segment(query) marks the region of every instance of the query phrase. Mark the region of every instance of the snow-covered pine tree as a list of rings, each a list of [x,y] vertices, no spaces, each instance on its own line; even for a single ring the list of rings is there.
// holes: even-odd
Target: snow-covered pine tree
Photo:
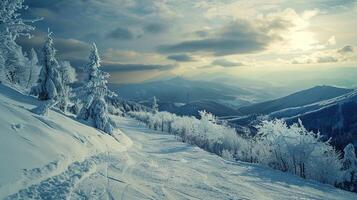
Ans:
[[[28,68],[26,88],[30,88],[34,86],[34,85],[38,79],[40,68],[39,64],[38,63],[38,59],[36,51],[32,48],[30,52],[28,65],[27,70]]]
[[[63,87],[63,95],[60,96],[58,106],[62,111],[66,111],[70,100],[69,99],[71,91],[69,84],[74,82],[76,78],[76,74],[75,69],[71,66],[70,62],[66,61],[62,61],[59,66],[60,66],[59,70],[61,83]]]
[[[28,72],[26,66],[27,62],[28,64],[28,59],[23,55],[21,47],[17,45],[14,41],[8,41],[7,48],[5,56],[5,81],[13,85],[25,86],[27,79]]]
[[[63,98],[64,92],[60,72],[59,73],[60,68],[59,64],[56,58],[56,51],[53,45],[52,33],[49,31],[47,39],[43,48],[43,64],[38,81],[38,85],[32,88],[31,94],[38,96],[38,99],[42,101],[47,101],[42,108],[34,111],[40,114],[45,114],[49,108],[58,103],[61,98]]]
[[[347,189],[351,191],[357,191],[357,160],[354,147],[353,144],[348,144],[344,149],[344,156],[342,161],[342,165],[343,165],[342,169],[344,173],[343,180],[344,189]]]
[[[89,63],[86,65],[85,70],[88,75],[88,80],[85,84],[81,90],[82,93],[80,97],[81,98],[82,106],[78,116],[81,119],[88,120],[92,120],[95,127],[109,134],[113,133],[113,127],[109,117],[108,108],[105,98],[109,93],[107,86],[107,79],[109,76],[109,74],[99,69],[101,67],[100,63],[100,59],[96,45],[93,43],[89,58]]]
[[[0,3],[0,55],[3,59],[3,64],[1,72],[2,73],[1,77],[4,82],[11,84],[15,84],[23,86],[26,86],[27,80],[27,71],[26,66],[28,59],[23,55],[22,48],[14,41],[21,35],[30,36],[29,32],[35,29],[34,27],[25,23],[23,19],[20,16],[19,10],[28,8],[23,5],[24,0],[2,0]]]
[[[159,109],[158,106],[156,97],[154,95],[152,105],[152,111],[154,114],[158,112]]]

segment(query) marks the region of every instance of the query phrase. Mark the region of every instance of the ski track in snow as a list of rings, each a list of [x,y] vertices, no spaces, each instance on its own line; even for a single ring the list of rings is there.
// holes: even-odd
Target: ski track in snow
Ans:
[[[165,134],[147,129],[134,120],[117,117],[120,130],[132,140],[133,144],[124,152],[113,152],[108,151],[88,158],[81,162],[75,162],[71,164],[60,174],[53,176],[19,191],[7,197],[6,200],[19,199],[125,199],[133,200],[138,199],[202,199],[206,200],[213,199],[241,200],[254,199],[262,200],[267,199],[322,199],[326,200],[341,199],[357,199],[357,195],[352,193],[339,190],[331,186],[319,184],[315,182],[303,180],[285,173],[246,163],[239,162],[235,163],[226,161],[215,155],[205,152],[197,147],[176,141],[174,136]]]
[[[68,199],[76,185],[88,175],[94,172],[97,163],[101,161],[100,156],[95,156],[85,160],[82,162],[75,162],[69,165],[65,171],[60,174],[46,179],[42,181],[38,184],[32,185],[30,187],[23,189],[16,193],[4,199],[64,199]]]

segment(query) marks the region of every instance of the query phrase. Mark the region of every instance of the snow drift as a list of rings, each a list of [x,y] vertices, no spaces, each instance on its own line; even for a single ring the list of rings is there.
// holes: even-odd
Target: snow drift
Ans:
[[[0,84],[0,151],[0,199],[7,195],[12,193],[23,187],[34,184],[34,180],[38,181],[51,175],[58,174],[66,168],[71,163],[75,161],[82,161],[90,156],[92,156],[109,151],[119,151],[126,147],[123,143],[128,141],[121,138],[121,143],[114,139],[110,136],[101,132],[94,128],[85,125],[55,111],[49,111],[49,115],[45,117],[34,114],[30,111],[41,103],[32,97],[24,95],[6,86]],[[117,130],[114,135],[119,138],[124,136]]]

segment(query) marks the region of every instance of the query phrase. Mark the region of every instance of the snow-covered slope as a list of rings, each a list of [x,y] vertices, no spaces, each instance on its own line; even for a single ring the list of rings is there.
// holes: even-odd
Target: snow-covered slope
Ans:
[[[113,117],[121,131],[117,129],[114,138],[103,134],[94,129],[54,111],[50,111],[48,117],[40,117],[28,111],[39,103],[34,99],[20,94],[6,87],[0,85],[0,199],[175,199],[304,199],[357,199],[357,194],[340,190],[331,186],[309,181],[278,171],[256,165],[239,162],[228,162],[215,155],[206,152],[194,146],[178,142],[174,136],[165,134],[147,129],[134,120],[120,117]]]
[[[7,195],[15,192],[19,189],[36,183],[50,176],[60,174],[67,169],[67,166],[75,161],[82,161],[92,156],[112,150],[120,151],[124,149],[128,142],[125,140],[116,141],[111,137],[102,133],[91,127],[82,124],[72,119],[54,111],[50,111],[48,116],[45,117],[36,115],[29,111],[40,103],[37,100],[31,97],[23,95],[16,91],[0,84],[0,187],[0,199]],[[115,135],[121,139],[123,135],[122,136],[118,130]]]
[[[317,86],[312,88],[311,88],[294,93],[284,97],[273,100],[255,104],[240,108],[239,111],[245,115],[252,114],[267,114],[284,109],[289,108],[295,107],[302,106],[329,99],[343,95],[352,91],[351,89],[340,88],[329,86]]]
[[[205,110],[208,112],[212,113],[216,116],[221,117],[219,116],[236,115],[239,113],[231,106],[226,106],[225,104],[221,103],[217,103],[216,101],[206,100],[202,100],[200,101],[195,101],[184,104],[172,103],[168,103],[160,104],[160,110],[169,111],[167,112],[173,113],[177,115],[184,116],[192,116],[199,117],[199,111]]]
[[[328,137],[332,137],[332,140],[338,148],[342,149],[347,144],[351,142],[357,145],[357,89],[344,95],[327,100],[322,101],[315,103],[303,106],[286,109],[269,114],[271,118],[283,118],[290,123],[296,122],[300,118],[303,122],[304,126],[310,130],[319,131],[324,135]]]

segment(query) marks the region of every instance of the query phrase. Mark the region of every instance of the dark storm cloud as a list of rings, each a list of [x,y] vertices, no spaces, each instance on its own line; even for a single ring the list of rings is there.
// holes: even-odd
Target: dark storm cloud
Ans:
[[[219,59],[215,60],[210,64],[223,67],[233,67],[241,66],[245,65],[239,62],[234,62],[224,59]]]
[[[121,40],[130,40],[134,38],[134,34],[128,29],[120,27],[117,28],[109,33],[107,36],[109,38]]]
[[[153,23],[151,24],[150,24],[144,27],[144,31],[148,33],[153,33],[155,34],[165,32],[167,29],[167,25],[159,23]]]
[[[187,62],[194,61],[193,57],[190,56],[186,54],[176,54],[168,56],[167,55],[167,59],[168,59],[180,62]]]
[[[241,54],[258,52],[264,50],[268,44],[277,38],[270,36],[268,36],[264,30],[255,28],[250,24],[243,21],[232,23],[225,27],[213,37],[205,39],[193,40],[181,42],[176,44],[166,45],[162,45],[157,48],[158,52],[166,54],[167,53],[194,52],[203,52],[212,53],[217,56],[236,54]]]
[[[173,69],[177,67],[177,65],[170,64],[166,65],[152,64],[123,64],[111,62],[103,62],[102,65],[104,66],[103,69],[108,72],[110,73],[115,72],[122,72],[139,71],[143,71],[158,70],[162,71],[169,70]]]

